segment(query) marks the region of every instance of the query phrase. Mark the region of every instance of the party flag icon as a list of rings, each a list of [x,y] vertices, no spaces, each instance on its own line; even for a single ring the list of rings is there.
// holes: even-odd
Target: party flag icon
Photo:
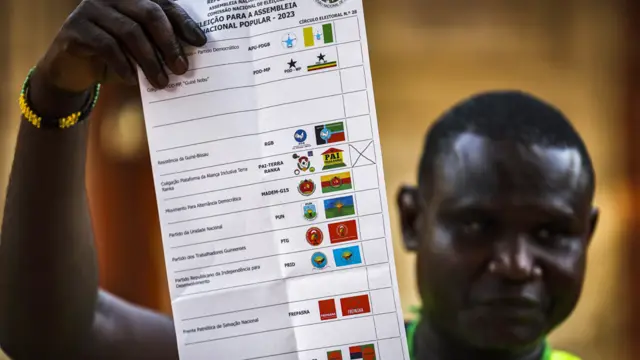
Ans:
[[[356,220],[350,220],[331,224],[328,225],[328,229],[331,243],[334,244],[357,240],[358,236],[357,224]]]
[[[321,176],[321,183],[322,193],[328,193],[346,190],[352,189],[351,173],[347,171],[342,173]]]
[[[311,47],[317,45],[326,44],[330,44],[334,42],[334,33],[332,23],[323,24],[320,28],[307,27],[303,28],[303,35],[304,43],[305,47]]]
[[[359,246],[352,246],[350,247],[342,248],[333,250],[334,259],[337,267],[343,267],[347,266],[360,264],[362,263],[362,259]]]
[[[366,345],[358,346],[354,346],[349,348],[350,358],[352,360],[376,360],[375,348],[373,344],[368,344]]]
[[[345,130],[344,126],[344,122],[337,122],[333,123],[315,126],[316,141],[318,145],[323,145],[333,143],[342,142],[346,140]]]
[[[330,219],[335,218],[346,216],[355,215],[355,209],[354,200],[353,196],[345,196],[342,197],[324,200],[324,206],[326,219]]]

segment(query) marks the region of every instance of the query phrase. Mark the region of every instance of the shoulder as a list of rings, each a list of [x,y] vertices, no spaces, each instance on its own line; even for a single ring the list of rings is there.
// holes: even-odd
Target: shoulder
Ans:
[[[405,331],[408,332],[409,332],[411,328],[412,329],[414,323],[410,321],[405,321],[404,324]]]
[[[113,359],[126,360],[131,359],[178,360],[177,345],[173,321],[168,317],[130,303],[104,291],[100,291],[95,316],[89,351],[92,359]]]

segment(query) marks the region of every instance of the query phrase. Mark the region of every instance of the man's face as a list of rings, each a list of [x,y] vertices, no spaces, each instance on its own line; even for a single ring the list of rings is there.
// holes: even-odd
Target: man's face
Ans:
[[[431,175],[430,193],[428,197],[422,192],[413,193],[413,205],[401,201],[405,240],[418,254],[418,278],[424,309],[434,327],[471,346],[488,349],[516,349],[534,344],[569,316],[578,301],[582,287],[585,268],[585,255],[598,214],[591,206],[592,196],[579,152],[575,150],[538,147],[526,147],[510,142],[497,142],[469,133],[455,138],[449,151],[440,156]]]

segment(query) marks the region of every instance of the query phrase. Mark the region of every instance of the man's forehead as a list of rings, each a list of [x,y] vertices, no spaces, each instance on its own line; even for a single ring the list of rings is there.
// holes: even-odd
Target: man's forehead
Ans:
[[[550,147],[541,145],[524,145],[520,142],[508,140],[497,141],[472,133],[464,133],[451,140],[447,149],[442,149],[434,167],[433,178],[435,194],[441,197],[519,197],[575,197],[585,193],[589,183],[589,178],[580,153],[577,149],[569,148]],[[579,199],[567,199],[573,202]]]

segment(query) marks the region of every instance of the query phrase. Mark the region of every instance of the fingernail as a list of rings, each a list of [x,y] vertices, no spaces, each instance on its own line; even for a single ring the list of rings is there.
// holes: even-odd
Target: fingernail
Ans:
[[[194,23],[193,27],[193,31],[195,36],[199,43],[203,44],[202,45],[206,44],[206,43],[208,40],[205,34],[201,28]]]
[[[164,88],[166,86],[167,86],[169,80],[167,76],[163,73],[160,73],[157,78],[158,84],[159,85]]]
[[[181,75],[187,72],[188,68],[188,66],[187,62],[184,57],[180,56],[179,56],[176,61],[175,65],[176,69],[178,75]]]

